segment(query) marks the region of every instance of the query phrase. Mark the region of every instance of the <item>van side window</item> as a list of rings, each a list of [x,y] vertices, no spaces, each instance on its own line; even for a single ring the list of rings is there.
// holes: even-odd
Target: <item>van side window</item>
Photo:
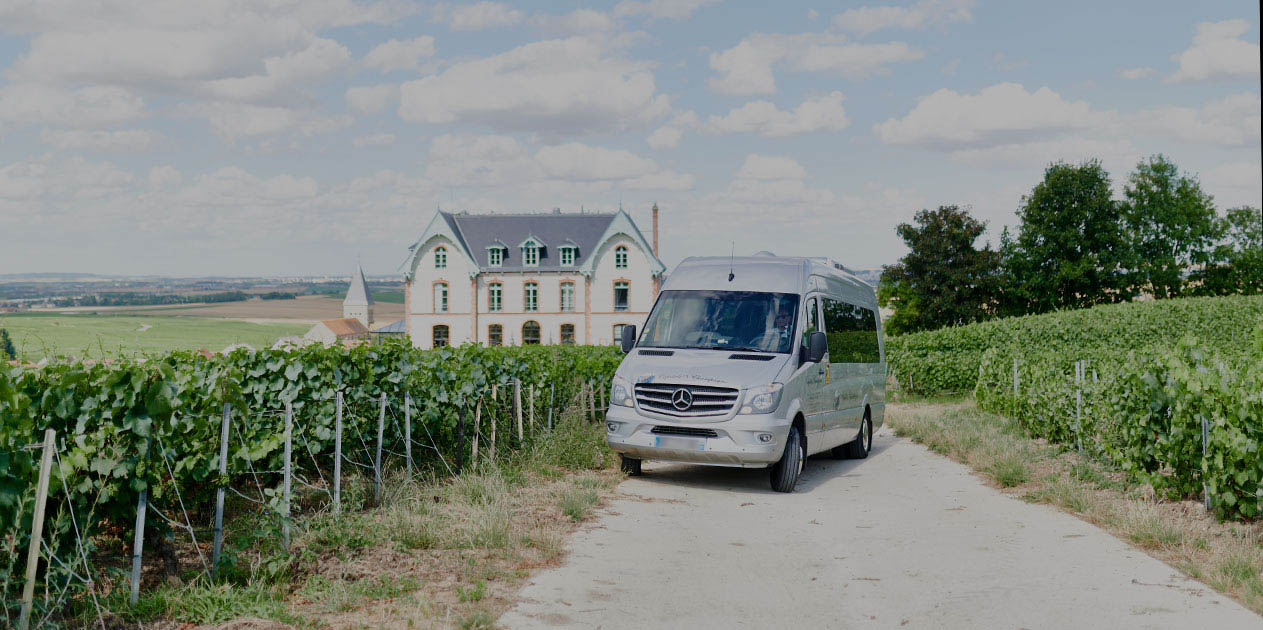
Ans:
[[[806,313],[804,331],[802,341],[802,348],[809,348],[810,337],[810,333],[820,330],[818,319],[817,299],[813,297],[808,300],[806,304]]]
[[[875,312],[867,308],[827,298],[823,298],[823,305],[825,329],[828,341],[829,361],[833,363],[880,363],[880,354]]]

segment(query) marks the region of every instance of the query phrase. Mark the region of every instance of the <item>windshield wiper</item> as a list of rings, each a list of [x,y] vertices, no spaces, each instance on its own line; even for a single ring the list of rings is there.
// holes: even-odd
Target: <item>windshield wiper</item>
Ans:
[[[716,346],[700,347],[697,349],[721,350],[743,352],[766,352],[766,351],[758,348],[734,346],[730,346],[714,345]]]

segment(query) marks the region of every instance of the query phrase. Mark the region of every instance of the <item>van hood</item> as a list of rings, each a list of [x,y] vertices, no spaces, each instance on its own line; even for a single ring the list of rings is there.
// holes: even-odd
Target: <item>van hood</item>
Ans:
[[[721,350],[667,349],[637,348],[628,355],[617,370],[617,374],[634,384],[648,382],[725,386],[745,389],[774,382],[791,356],[786,354],[747,353]],[[733,355],[773,357],[769,360],[733,359]],[[650,352],[671,351],[672,356],[658,356],[641,354],[646,350]]]

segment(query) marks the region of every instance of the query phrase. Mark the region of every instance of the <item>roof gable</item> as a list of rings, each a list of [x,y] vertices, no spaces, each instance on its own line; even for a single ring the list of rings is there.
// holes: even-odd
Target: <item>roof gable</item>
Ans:
[[[362,265],[357,265],[357,272],[353,275],[349,286],[347,295],[344,300],[344,306],[365,306],[375,304],[367,288],[367,284],[363,272]]]

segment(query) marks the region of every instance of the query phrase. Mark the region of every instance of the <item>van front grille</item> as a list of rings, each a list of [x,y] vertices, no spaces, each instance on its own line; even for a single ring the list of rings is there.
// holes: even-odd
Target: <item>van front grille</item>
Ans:
[[[718,437],[718,433],[714,430],[688,427],[672,426],[655,426],[650,433],[661,435],[667,435],[711,438]]]
[[[736,388],[658,383],[639,383],[634,388],[637,404],[643,409],[670,416],[683,418],[723,416],[728,414],[736,404],[740,392]]]

